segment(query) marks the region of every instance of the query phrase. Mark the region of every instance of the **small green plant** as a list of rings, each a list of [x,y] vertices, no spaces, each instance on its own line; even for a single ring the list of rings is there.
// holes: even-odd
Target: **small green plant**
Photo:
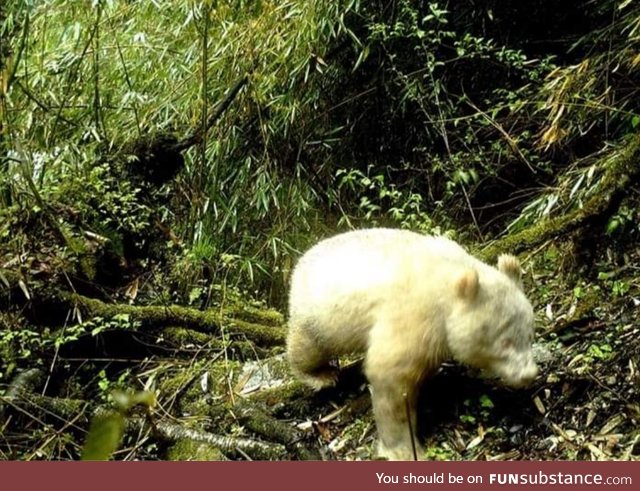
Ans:
[[[469,424],[475,424],[477,420],[476,420],[475,416],[474,416],[470,414],[461,414],[459,418],[461,422]]]
[[[634,209],[627,206],[621,206],[617,213],[612,216],[607,223],[606,230],[607,235],[611,235],[623,233],[629,229],[629,227],[636,227],[638,222],[637,215]]]
[[[114,394],[118,394],[126,390],[130,382],[131,374],[129,370],[125,370],[119,373],[114,380],[110,379],[104,368],[97,373],[97,384],[100,394],[100,398],[104,401],[110,401],[114,398]]]
[[[145,412],[149,413],[156,403],[155,394],[146,391],[134,392],[112,391],[110,397],[115,409],[109,410],[103,410],[93,418],[82,451],[81,460],[108,460],[119,447],[123,437],[126,425],[126,419],[136,407],[142,407]]]
[[[614,298],[620,298],[625,296],[629,292],[631,287],[630,283],[626,280],[622,279],[618,279],[615,277],[619,274],[615,271],[602,271],[598,273],[598,279],[603,282],[606,287],[610,290],[611,294]]]
[[[448,446],[446,443],[442,443],[438,445],[427,445],[424,450],[423,455],[426,460],[441,461],[447,461],[456,460],[460,458],[459,454]]]
[[[102,234],[114,239],[114,232],[120,232],[125,231],[131,234],[138,234],[147,230],[151,221],[152,210],[140,199],[141,190],[128,180],[114,173],[108,163],[96,163],[87,169],[69,168],[65,167],[55,168],[57,172],[50,172],[49,179],[49,184],[44,190],[44,197],[50,201],[63,203],[76,208],[76,212],[82,216],[85,222],[95,227]],[[72,149],[67,149],[65,155],[69,154],[70,159],[77,159]]]
[[[21,359],[28,359],[44,344],[42,339],[41,334],[28,328],[22,329],[0,329],[0,345],[6,349],[11,349],[14,358]]]
[[[107,394],[111,389],[111,382],[108,378],[105,370],[100,370],[97,375],[98,380],[97,383],[98,387],[103,395]]]
[[[131,319],[130,315],[126,313],[119,313],[108,319],[98,316],[79,325],[85,332],[88,331],[93,337],[103,332],[110,330],[129,330],[127,329],[135,330],[140,327],[140,321]]]
[[[626,281],[620,280],[615,280],[612,285],[612,293],[614,297],[623,297],[628,293],[630,289],[630,285]]]
[[[9,320],[4,326],[3,317],[5,314],[0,313],[0,380],[10,378],[18,366],[28,361],[32,364],[39,364],[35,355],[40,353],[44,343],[40,333],[33,330],[26,326],[18,328],[9,324]]]
[[[494,408],[494,404],[490,397],[488,395],[484,394],[480,396],[479,401],[480,407],[486,409],[492,409]]]
[[[481,420],[487,420],[490,415],[491,411],[494,407],[494,403],[488,395],[482,394],[477,400],[467,399],[462,403],[469,412],[461,415],[459,418],[461,422],[475,425],[478,421],[477,415],[479,414]]]
[[[588,357],[592,360],[606,360],[612,357],[613,353],[613,350],[610,344],[605,343],[603,344],[592,344],[588,347],[586,355]]]
[[[357,169],[341,169],[337,171],[336,176],[338,180],[338,190],[353,195],[360,196],[358,207],[361,219],[365,220],[367,224],[378,226],[386,224],[392,224],[398,227],[429,233],[442,233],[440,227],[436,226],[430,215],[426,211],[422,196],[416,192],[400,190],[395,184],[388,184],[384,175],[380,173],[370,175],[374,169],[370,166],[366,174]],[[341,217],[341,223],[350,222],[346,214]]]

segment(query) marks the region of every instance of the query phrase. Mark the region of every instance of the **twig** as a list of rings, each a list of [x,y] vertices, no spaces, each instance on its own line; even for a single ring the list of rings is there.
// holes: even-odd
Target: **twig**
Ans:
[[[404,393],[403,396],[405,403],[405,410],[409,429],[411,441],[413,457],[414,461],[418,461],[415,441],[414,431],[411,419],[411,413],[410,404],[406,393]]]
[[[492,125],[498,132],[502,134],[510,147],[526,165],[532,173],[536,174],[537,172],[520,149],[515,141],[499,123],[492,118],[484,111],[479,108],[474,103],[470,101],[468,97],[465,97],[465,102]]]

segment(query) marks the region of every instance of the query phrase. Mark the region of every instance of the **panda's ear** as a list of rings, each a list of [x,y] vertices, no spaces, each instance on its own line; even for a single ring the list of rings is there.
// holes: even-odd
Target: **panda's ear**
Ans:
[[[513,280],[519,288],[522,289],[522,269],[521,265],[519,261],[515,256],[508,254],[503,254],[498,257],[497,269]]]
[[[468,301],[473,301],[477,297],[479,288],[479,279],[478,274],[475,269],[467,269],[458,279],[456,282],[456,292],[459,297]]]

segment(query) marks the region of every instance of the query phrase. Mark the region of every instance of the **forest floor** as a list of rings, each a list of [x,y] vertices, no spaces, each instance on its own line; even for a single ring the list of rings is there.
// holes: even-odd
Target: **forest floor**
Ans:
[[[27,333],[39,332],[42,337],[33,353],[13,353],[12,379],[3,381],[0,457],[6,459],[75,459],[81,454],[90,421],[111,410],[116,391],[154,394],[140,409],[121,409],[124,436],[113,456],[118,459],[335,459],[354,460],[375,458],[375,428],[368,389],[358,360],[345,360],[337,388],[316,393],[295,381],[284,358],[285,319],[280,313],[230,294],[226,301],[207,311],[175,306],[142,307],[91,300],[78,295],[62,299],[40,298],[23,284],[13,290],[13,298],[30,294],[29,303],[2,313],[4,349],[28,350]],[[637,247],[618,254],[608,248],[590,269],[581,268],[579,255],[563,245],[548,244],[524,259],[525,284],[537,316],[536,356],[541,367],[539,378],[527,389],[512,391],[455,364],[446,364],[437,375],[425,383],[419,405],[419,431],[425,447],[419,458],[455,460],[570,459],[640,459],[640,336],[638,268],[640,253]]]
[[[532,387],[522,390],[513,390],[479,378],[463,367],[449,363],[424,386],[420,403],[419,432],[425,440],[422,458],[453,460],[618,460],[640,459],[640,333],[638,276],[639,250],[624,255],[623,264],[615,266],[605,258],[598,263],[598,269],[583,277],[566,271],[577,266],[552,245],[529,260],[527,284],[537,315],[536,355],[541,366],[541,373]],[[371,459],[375,432],[366,383],[361,377],[357,362],[345,380],[344,388],[304,396],[315,401],[312,412],[305,417],[293,416],[289,421],[314,437],[327,458],[354,459]]]

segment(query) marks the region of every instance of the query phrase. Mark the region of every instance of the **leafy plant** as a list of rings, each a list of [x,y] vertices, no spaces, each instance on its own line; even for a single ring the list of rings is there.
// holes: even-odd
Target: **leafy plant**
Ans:
[[[612,355],[612,349],[611,345],[605,343],[599,345],[595,344],[591,344],[588,348],[587,352],[587,356],[592,359],[601,360],[605,360],[609,359]]]
[[[357,208],[359,212],[358,220],[362,220],[371,225],[392,225],[403,228],[438,234],[442,233],[441,227],[436,226],[430,215],[426,212],[422,196],[415,192],[399,190],[395,184],[387,184],[384,174],[378,174],[371,177],[357,169],[338,169],[336,176],[338,180],[338,189],[344,194],[361,196]],[[351,218],[344,213],[339,223],[351,224]]]
[[[156,402],[154,394],[146,391],[134,392],[113,391],[110,396],[114,405],[114,410],[103,410],[93,418],[82,450],[81,459],[93,461],[98,460],[109,460],[113,454],[119,447],[123,437],[126,424],[126,419],[131,411],[137,406],[142,406],[147,413],[155,406]]]
[[[598,274],[598,279],[604,282],[605,286],[609,289],[613,297],[623,297],[630,291],[631,285],[628,281],[624,279],[619,279],[615,277],[619,274],[615,271],[611,271],[607,272],[601,270]]]
[[[637,82],[637,69],[640,64],[638,49],[640,42],[640,7],[634,2],[603,2],[603,7],[611,9],[612,21],[601,30],[588,33],[577,42],[574,48],[588,46],[593,54],[582,59],[579,63],[554,69],[548,76],[540,94],[545,98],[539,109],[546,115],[546,125],[540,135],[540,144],[548,147],[583,138],[585,134],[600,130],[610,134],[615,128],[623,132],[631,132],[637,127],[640,107],[636,103],[637,85],[628,93],[628,78]],[[605,49],[593,49],[596,45]]]
[[[471,412],[459,415],[460,421],[470,424],[475,425],[478,420],[477,415],[479,414],[482,420],[486,420],[490,417],[491,410],[495,407],[493,402],[487,394],[481,394],[478,400],[466,399],[463,404]]]

